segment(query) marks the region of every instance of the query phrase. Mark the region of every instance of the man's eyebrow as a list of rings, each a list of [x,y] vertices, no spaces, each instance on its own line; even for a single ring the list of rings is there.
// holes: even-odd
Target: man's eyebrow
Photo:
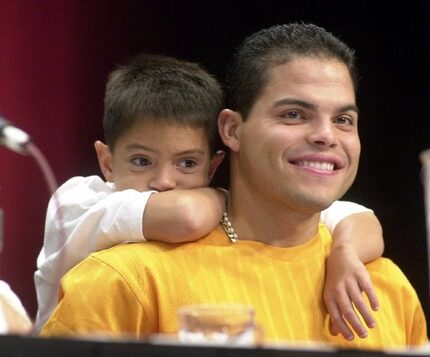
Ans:
[[[348,106],[341,107],[339,111],[342,112],[353,111],[357,113],[358,115],[359,111],[359,108],[355,105],[346,105]]]
[[[316,108],[316,106],[311,103],[308,102],[303,100],[292,98],[284,98],[277,101],[275,101],[273,106],[276,107],[277,107],[285,105],[297,105],[303,107],[307,109],[315,110]]]
[[[312,110],[316,110],[317,108],[315,105],[309,102],[302,100],[294,98],[284,98],[274,102],[274,107],[277,107],[285,105],[297,105],[304,108]],[[357,113],[358,115],[359,111],[359,108],[354,104],[350,104],[352,105],[347,105],[339,108],[339,112],[353,111]]]

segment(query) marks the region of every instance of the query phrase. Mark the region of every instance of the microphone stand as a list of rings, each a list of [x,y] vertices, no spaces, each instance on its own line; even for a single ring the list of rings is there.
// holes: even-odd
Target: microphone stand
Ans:
[[[59,200],[56,191],[58,187],[57,181],[53,172],[46,158],[38,148],[31,140],[30,136],[26,133],[13,125],[0,116],[0,144],[19,154],[32,156],[41,170],[49,189],[49,192],[53,200],[56,207],[56,218],[58,222],[59,235],[61,239],[61,245],[65,244],[66,238],[64,227],[64,222]],[[0,252],[3,242],[2,227],[3,219],[1,208],[0,211]],[[56,280],[58,285],[58,283],[62,269],[61,268],[57,270],[57,276]],[[56,300],[56,294],[52,294],[48,299]],[[33,330],[31,334],[34,335],[36,326],[33,323]]]

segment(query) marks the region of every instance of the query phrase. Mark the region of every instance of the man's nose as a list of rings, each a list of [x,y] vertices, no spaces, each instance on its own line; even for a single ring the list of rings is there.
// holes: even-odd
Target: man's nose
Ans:
[[[319,121],[313,124],[311,132],[308,136],[308,140],[314,145],[322,146],[327,147],[335,147],[337,144],[337,137],[336,137],[334,124],[329,120]]]

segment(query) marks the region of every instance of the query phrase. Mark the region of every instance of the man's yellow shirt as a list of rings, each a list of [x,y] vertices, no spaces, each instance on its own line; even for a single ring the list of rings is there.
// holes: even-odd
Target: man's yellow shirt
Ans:
[[[69,272],[62,280],[62,296],[56,309],[42,331],[42,335],[84,335],[98,333],[140,338],[156,333],[176,334],[178,330],[177,310],[181,306],[198,303],[243,303],[254,307],[258,324],[263,328],[266,342],[278,341],[305,344],[316,342],[351,348],[380,349],[422,345],[427,342],[426,322],[417,294],[400,269],[390,260],[383,258],[378,259],[367,266],[381,306],[380,311],[373,313],[378,326],[370,330],[366,339],[356,338],[349,343],[341,336],[331,336],[328,330],[328,315],[323,302],[322,295],[325,277],[325,261],[331,245],[331,236],[325,226],[320,225],[318,234],[308,242],[298,247],[286,248],[275,247],[254,241],[241,240],[231,244],[220,227],[199,241],[183,244],[168,244],[156,242],[132,243],[119,246],[93,254]]]

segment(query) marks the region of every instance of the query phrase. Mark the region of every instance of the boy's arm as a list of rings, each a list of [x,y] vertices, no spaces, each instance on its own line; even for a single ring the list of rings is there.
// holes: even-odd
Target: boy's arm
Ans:
[[[351,246],[361,262],[365,264],[370,262],[382,256],[384,250],[383,231],[379,221],[375,215],[371,212],[363,212],[361,213],[355,213],[348,216],[343,219],[336,226],[333,233],[333,239],[332,250],[338,248],[342,248],[346,246]]]
[[[36,331],[41,326],[49,315],[56,303],[58,281],[67,271],[94,251],[110,247],[128,241],[144,240],[142,232],[142,215],[148,198],[152,192],[139,192],[132,190],[127,190],[120,192],[113,192],[110,186],[97,176],[75,177],[69,180],[58,189],[55,196],[51,197],[48,207],[46,216],[44,244],[37,260],[37,270],[34,277],[38,303],[38,309],[36,321]]]
[[[195,240],[211,232],[219,223],[225,208],[226,194],[220,189],[205,187],[193,189],[168,191],[152,195],[149,199],[143,217],[143,231],[144,235],[148,240],[152,240],[177,243]]]
[[[367,330],[360,320],[351,303],[353,303],[369,328],[375,327],[375,321],[369,308],[363,297],[362,292],[365,293],[373,310],[378,310],[378,301],[364,264],[382,255],[384,247],[382,229],[378,220],[371,210],[359,205],[349,202],[336,201],[333,208],[329,208],[321,217],[330,221],[333,237],[332,250],[327,259],[327,265],[326,282],[324,290],[324,300],[331,319],[332,327],[332,333],[336,334],[340,332],[346,339],[354,339],[354,334],[345,322],[346,320],[359,337],[367,337]]]
[[[98,176],[72,178],[59,188],[56,193],[57,203],[53,196],[49,203],[46,217],[44,245],[37,260],[39,281],[54,283],[71,268],[93,252],[131,241],[159,240],[169,242],[180,242],[194,240],[207,234],[218,224],[224,210],[225,202],[224,194],[219,190],[211,188],[202,188],[154,193],[150,191],[140,192],[134,190],[114,191]]]
[[[98,176],[76,177],[69,180],[57,190],[58,208],[54,199],[50,200],[47,213],[44,245],[37,260],[37,270],[34,277],[38,303],[38,311],[36,321],[36,329],[40,328],[55,306],[58,282],[66,272],[93,252],[119,244],[132,241],[143,241],[147,239],[178,242],[196,239],[208,233],[218,224],[224,210],[225,200],[224,196],[219,190],[208,188],[201,188],[193,190],[169,191],[155,194],[130,190],[115,192]],[[148,205],[148,198],[153,196],[152,202]],[[59,207],[62,215],[57,215]]]

